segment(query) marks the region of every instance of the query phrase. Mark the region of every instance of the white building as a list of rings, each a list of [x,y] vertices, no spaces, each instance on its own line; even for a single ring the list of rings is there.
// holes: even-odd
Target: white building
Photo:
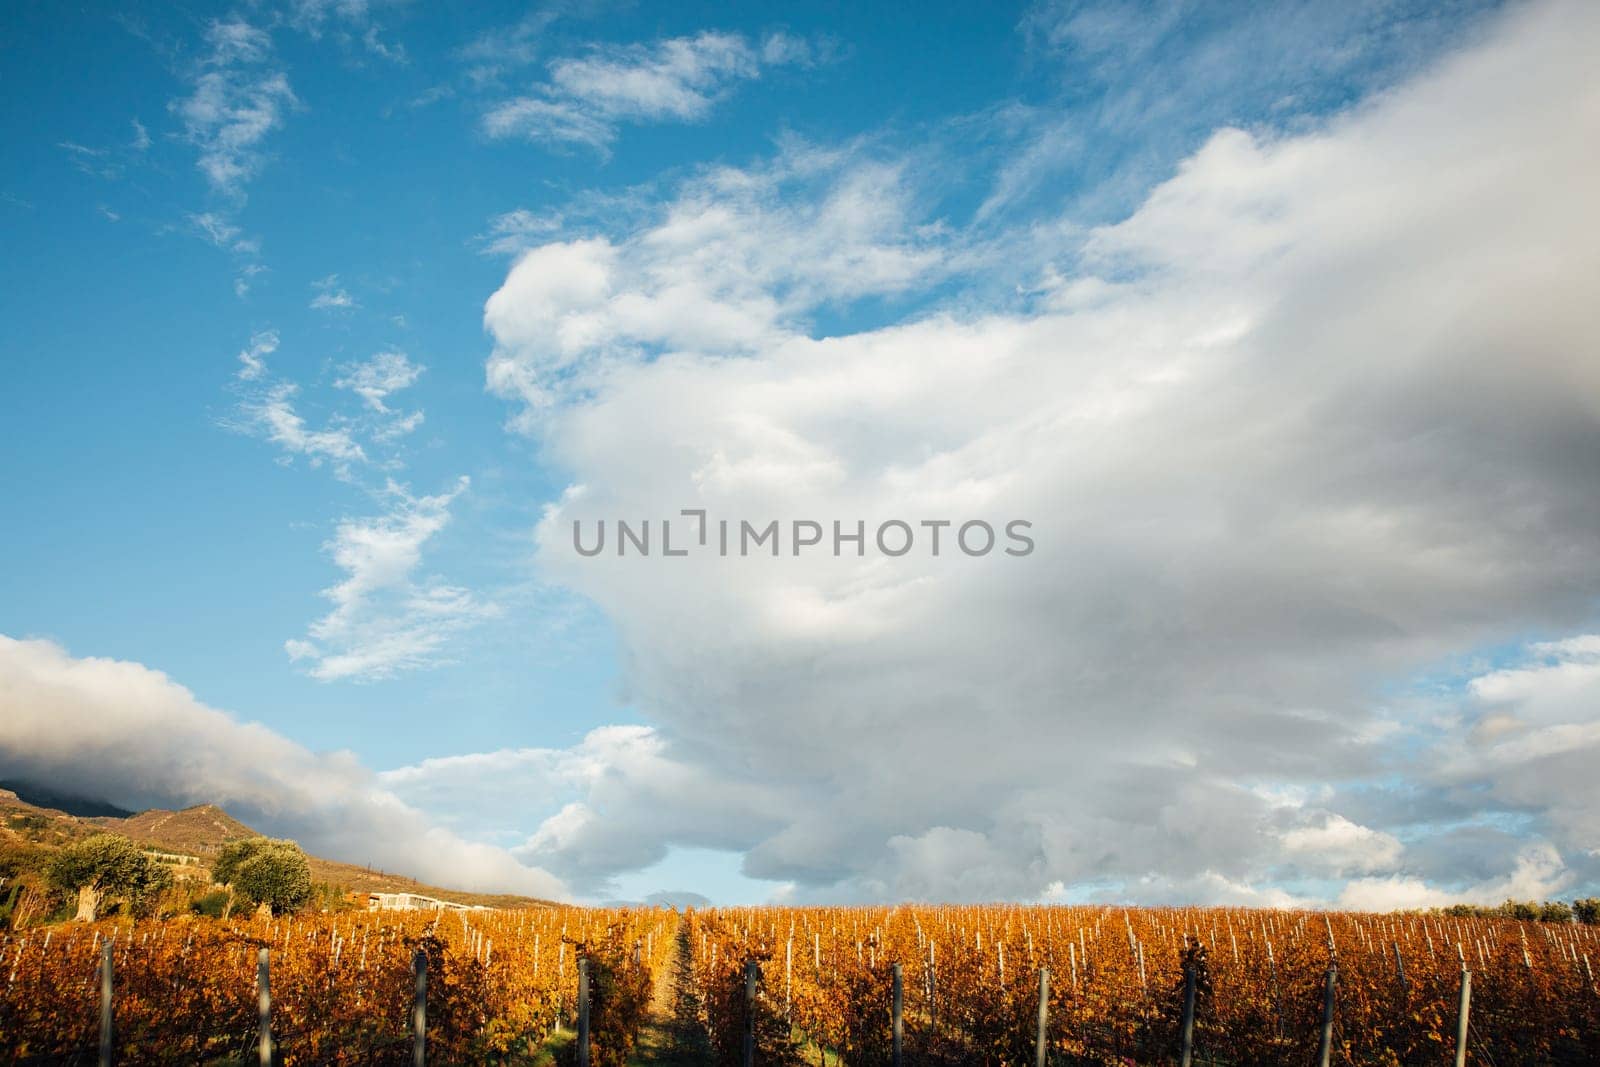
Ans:
[[[486,910],[479,906],[469,906],[441,900],[416,893],[383,893],[376,892],[368,894],[368,910]]]

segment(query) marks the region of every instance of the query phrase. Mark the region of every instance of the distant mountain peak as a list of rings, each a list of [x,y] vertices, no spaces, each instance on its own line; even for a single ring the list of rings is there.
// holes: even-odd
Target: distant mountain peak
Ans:
[[[9,794],[9,798],[36,807],[84,818],[102,817],[123,818],[134,813],[102,799],[86,796],[72,789],[19,779],[0,781],[0,791]]]

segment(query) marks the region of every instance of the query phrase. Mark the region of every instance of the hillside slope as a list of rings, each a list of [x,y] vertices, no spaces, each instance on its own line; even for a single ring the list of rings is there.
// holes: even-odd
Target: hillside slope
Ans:
[[[83,820],[93,825],[172,852],[195,855],[205,859],[226,843],[261,835],[214,805],[207,804],[176,811],[152,809],[123,818],[101,817]]]
[[[71,841],[98,832],[115,832],[156,850],[198,857],[205,864],[227,842],[262,835],[216,805],[206,804],[177,811],[152,809],[124,817],[82,817],[24,801],[15,791],[0,788],[0,841],[11,840],[47,849],[58,848]],[[550,902],[517,895],[473,893],[433,886],[396,874],[313,856],[309,857],[313,879],[359,894],[375,892],[411,892],[461,904],[511,908],[547,906]]]

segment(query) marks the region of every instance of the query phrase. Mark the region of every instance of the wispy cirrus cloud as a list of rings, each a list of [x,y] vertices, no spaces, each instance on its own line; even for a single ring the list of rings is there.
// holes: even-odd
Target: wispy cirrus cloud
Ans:
[[[208,211],[189,215],[189,220],[203,237],[217,248],[249,256],[256,254],[259,250],[259,242],[244,235],[242,229],[223,214],[215,211]]]
[[[391,507],[381,516],[341,520],[325,548],[346,578],[322,593],[334,607],[308,627],[306,639],[289,639],[284,645],[292,660],[304,664],[312,676],[321,680],[380,680],[406,671],[439,665],[449,659],[449,643],[455,635],[501,613],[498,606],[442,579],[417,575],[425,545],[450,522],[450,505],[470,487],[465,475],[446,493],[415,497],[404,487],[390,481],[384,494]]]
[[[279,343],[279,334],[273,330],[264,330],[252,335],[249,345],[238,354],[240,366],[235,376],[238,381],[249,382],[261,379],[267,372],[266,357],[276,351]]]
[[[1256,5],[1209,2],[1037,0],[1018,26],[1044,70],[1054,69],[1057,86],[1072,98],[1094,100],[1091,107],[1018,108],[1007,120],[1029,130],[1019,151],[1006,161],[979,215],[985,218],[1068,206],[1079,216],[1108,222],[1134,209],[1144,192],[1221,125],[1289,127],[1413,77],[1440,49],[1472,39],[1482,23],[1476,15],[1499,6],[1494,0],[1439,0],[1433,3],[1393,3],[1388,0],[1353,0],[1338,4],[1292,0]]]
[[[332,409],[322,427],[314,427],[300,411],[301,385],[271,373],[267,360],[279,348],[280,336],[275,329],[253,332],[247,346],[239,351],[232,387],[240,398],[225,425],[279,446],[281,463],[303,457],[314,469],[327,463],[341,480],[353,481],[355,468],[368,465],[391,471],[404,465],[392,446],[422,425],[425,419],[423,410],[399,411],[389,405],[390,397],[414,385],[426,369],[399,350],[383,350],[366,359],[341,366],[332,387],[359,396],[362,405],[356,410],[341,410],[330,403],[323,405]]]
[[[509,72],[527,67],[536,61],[542,50],[545,34],[561,15],[556,9],[546,7],[528,12],[515,23],[480,35],[455,51],[456,58],[466,64],[466,78],[480,88],[496,84]]]
[[[289,25],[316,40],[329,31],[348,47],[357,46],[375,56],[403,66],[410,61],[403,43],[384,41],[381,28],[375,18],[376,9],[394,5],[383,0],[292,0],[287,15]]]
[[[353,466],[368,463],[368,454],[356,437],[357,420],[336,413],[323,428],[312,427],[296,407],[301,388],[294,382],[272,375],[267,359],[279,349],[280,337],[276,330],[268,329],[253,333],[247,346],[239,351],[232,386],[239,399],[233,411],[222,423],[230,429],[266,440],[280,448],[280,462],[287,463],[303,457],[314,469],[329,463],[339,479],[349,481]]]
[[[558,59],[548,65],[548,78],[530,93],[498,103],[484,116],[483,129],[492,138],[519,137],[543,143],[579,143],[603,152],[615,138],[620,124],[658,121],[691,122],[702,120],[736,83],[757,78],[764,68],[810,62],[813,51],[804,40],[777,33],[754,45],[743,35],[709,31],[690,37],[669,38],[649,44],[595,47],[587,56]]]
[[[58,142],[56,147],[66,153],[68,157],[76,168],[86,174],[110,180],[114,180],[122,176],[122,166],[110,158],[112,154],[109,150],[96,148],[71,141]]]
[[[187,71],[188,94],[169,103],[168,110],[181,121],[184,139],[197,151],[196,165],[219,204],[189,216],[189,221],[207,241],[232,255],[235,262],[234,292],[241,300],[249,294],[254,278],[266,269],[259,263],[260,239],[245,235],[235,219],[245,199],[246,188],[266,161],[264,143],[270,134],[283,126],[285,115],[299,104],[285,73],[274,61],[272,40],[268,31],[237,17],[210,21],[204,32],[204,51]],[[141,156],[152,142],[144,124],[134,120],[133,152]]]
[[[385,506],[381,515],[340,519],[324,549],[346,577],[321,593],[334,607],[308,627],[305,636],[284,642],[290,658],[319,680],[375,680],[447,662],[453,636],[501,613],[499,606],[460,586],[418,572],[427,543],[449,524],[451,505],[469,489],[465,475],[444,493],[418,496],[391,477],[368,492]],[[226,425],[277,446],[281,464],[303,459],[313,468],[330,467],[337,479],[360,488],[375,472],[402,467],[396,442],[423,424],[424,412],[396,410],[391,398],[414,385],[426,369],[402,352],[389,349],[340,368],[331,386],[360,399],[358,411],[335,409],[321,427],[311,425],[297,407],[301,386],[272,373],[267,360],[280,348],[277,330],[256,331],[238,355],[232,386],[241,397]]]
[[[562,229],[562,219],[559,214],[539,213],[520,208],[496,216],[491,219],[487,231],[476,238],[485,254],[496,255],[516,255],[542,242]]]
[[[346,426],[335,423],[321,429],[312,428],[296,410],[294,402],[300,387],[291,382],[280,382],[272,385],[256,398],[247,401],[241,406],[250,426],[283,450],[285,457],[303,456],[314,468],[330,461],[341,477],[347,476],[351,464],[367,461],[367,454]]]
[[[285,72],[272,66],[272,42],[268,32],[239,18],[211,21],[204,36],[209,51],[198,61],[190,77],[190,94],[169,105],[182,122],[187,139],[198,151],[197,167],[215,191],[237,199],[265,161],[261,142],[283,124],[284,115],[298,103]]]
[[[416,430],[424,422],[424,414],[420,409],[407,413],[397,412],[388,405],[390,395],[413,386],[424,371],[424,367],[411,361],[404,352],[384,350],[365,361],[347,366],[334,384],[336,388],[346,389],[361,397],[371,417],[376,423],[371,432],[375,440],[387,444]]]
[[[331,274],[311,284],[315,294],[308,306],[313,309],[334,311],[355,309],[360,306],[356,299],[344,288],[339,283],[339,275]]]
[[[341,377],[335,381],[335,387],[348,389],[360,396],[369,408],[380,413],[389,413],[385,401],[388,396],[414,384],[425,368],[411,362],[404,352],[388,351],[376,354],[369,360],[347,367]]]

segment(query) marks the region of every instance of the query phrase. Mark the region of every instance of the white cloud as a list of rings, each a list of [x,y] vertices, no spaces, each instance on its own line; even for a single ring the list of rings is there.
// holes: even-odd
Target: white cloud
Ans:
[[[289,7],[288,24],[317,40],[330,28],[335,30],[335,39],[347,47],[359,44],[364,51],[381,58],[402,65],[408,62],[408,54],[403,44],[385,42],[381,36],[381,28],[374,18],[375,9],[388,5],[387,0],[293,0]]]
[[[421,410],[403,412],[390,407],[388,397],[415,384],[424,369],[399,351],[382,351],[364,361],[342,367],[333,387],[352,392],[362,399],[361,410],[352,413],[335,410],[321,428],[313,428],[297,408],[301,386],[271,374],[265,358],[277,350],[280,337],[275,329],[253,333],[249,346],[239,353],[234,389],[241,397],[232,417],[225,424],[233,429],[261,437],[281,447],[285,463],[297,455],[306,458],[313,468],[329,463],[337,477],[350,482],[356,467],[372,463],[390,471],[404,466],[395,447],[400,439],[419,428],[426,418]]]
[[[649,727],[620,725],[595,728],[573,749],[526,748],[439,758],[385,772],[381,781],[399,796],[454,823],[471,826],[504,839],[522,839],[512,852],[524,861],[555,872],[585,896],[598,899],[613,894],[616,873],[647,867],[665,858],[669,841],[712,849],[737,848],[753,830],[771,830],[783,822],[777,799],[760,785],[679,760],[661,736]],[[523,800],[514,810],[502,802],[507,794]],[[532,814],[539,820],[530,833],[526,820]]]
[[[236,375],[237,380],[249,382],[261,379],[267,372],[265,358],[277,350],[279,339],[276,330],[267,330],[252,334],[249,346],[238,354],[240,365]]]
[[[417,574],[425,545],[450,522],[450,506],[469,486],[465,476],[447,493],[414,498],[403,487],[390,483],[387,493],[392,509],[379,517],[341,520],[325,548],[346,577],[322,593],[334,608],[309,626],[306,639],[292,639],[284,645],[292,660],[307,663],[308,673],[321,680],[376,680],[449,661],[452,638],[500,611],[495,604],[483,601],[466,589]]]
[[[763,66],[808,62],[811,54],[804,42],[786,35],[773,35],[757,47],[740,35],[707,31],[694,36],[665,39],[649,45],[595,47],[588,56],[558,59],[549,65],[549,80],[536,87],[535,93],[497,103],[484,117],[484,131],[493,138],[520,137],[537,141],[582,143],[603,150],[615,138],[618,125],[624,122],[667,121],[690,122],[701,120],[734,83],[758,77]]]
[[[600,51],[588,57],[560,59],[550,65],[550,81],[558,94],[583,103],[606,116],[658,119],[671,118],[688,121],[702,117],[712,104],[709,94],[725,81],[754,77],[759,71],[754,52],[741,36],[707,31],[696,36],[663,40],[652,46],[632,46]]]
[[[135,808],[215,803],[265,833],[294,837],[315,855],[402,872],[449,888],[522,893],[555,898],[567,897],[566,886],[547,872],[524,864],[503,849],[465,840],[401,800],[349,752],[314,753],[260,724],[244,722],[204,704],[165,675],[135,662],[98,658],[76,658],[49,641],[15,639],[0,635],[0,770],[9,776],[42,780]]]
[[[833,161],[775,195],[787,176],[723,169],[693,178],[663,215],[630,232],[551,240],[524,253],[487,305],[488,377],[573,480],[538,531],[544,574],[598,603],[624,643],[628,693],[658,725],[660,750],[710,783],[759,782],[749,808],[780,818],[727,829],[749,876],[796,882],[798,895],[995,893],[1032,899],[1055,883],[1145,899],[1211,884],[1219,898],[1283,877],[1358,873],[1351,897],[1480,886],[1533,890],[1596,877],[1592,793],[1578,779],[1591,740],[1566,687],[1586,672],[1571,653],[1540,681],[1504,677],[1476,688],[1523,702],[1494,710],[1530,724],[1474,742],[1465,723],[1448,776],[1411,761],[1427,726],[1375,711],[1377,683],[1530,630],[1567,634],[1584,625],[1600,592],[1593,543],[1600,507],[1591,487],[1600,367],[1591,357],[1600,248],[1573,235],[1596,228],[1590,179],[1600,164],[1600,88],[1589,73],[1600,17],[1590,5],[1554,3],[1512,11],[1485,41],[1392,91],[1289,136],[1221,129],[1128,218],[1082,237],[1065,221],[1010,235],[1024,263],[1055,241],[1043,287],[997,306],[980,286],[887,327],[813,338],[809,319],[834,302],[962,280],[968,239],[917,216],[904,169]],[[1029,558],[580,559],[570,550],[572,521],[673,515],[694,505],[731,519],[1030,518],[1039,546]],[[601,807],[582,797],[535,835],[534,849],[595,880],[651,855],[628,839],[632,783]],[[1476,877],[1424,840],[1432,825],[1509,820],[1538,859]],[[674,843],[694,833],[693,802],[663,794],[648,810],[655,837]]]
[[[255,245],[248,239],[243,237],[241,229],[224,216],[216,212],[190,214],[189,219],[210,243],[221,249],[248,253],[255,251]]]
[[[488,232],[479,236],[478,240],[483,243],[485,252],[491,254],[519,254],[558,231],[562,224],[560,216],[540,215],[525,209],[516,209],[497,216],[490,220]]]
[[[303,455],[314,468],[330,461],[341,477],[346,476],[352,463],[364,463],[367,459],[365,451],[346,427],[331,425],[321,429],[312,429],[295,409],[294,402],[300,388],[293,383],[281,382],[272,385],[240,404],[242,428],[259,434],[282,448],[286,456]]]
[[[389,414],[390,410],[385,402],[390,395],[414,385],[425,368],[411,362],[404,352],[388,351],[376,354],[367,361],[347,367],[341,377],[334,382],[336,387],[350,390],[360,396],[370,409],[381,414]]]
[[[552,6],[530,10],[512,25],[497,27],[456,50],[455,57],[467,64],[467,78],[479,86],[498,84],[506,73],[531,65],[540,55],[542,40],[550,27],[560,16],[560,11]]]
[[[786,65],[809,66],[823,58],[831,51],[831,47],[816,48],[811,41],[780,31],[769,34],[760,44],[760,55],[762,63],[769,66]]]
[[[449,662],[453,637],[501,611],[466,589],[418,572],[425,545],[449,523],[451,504],[468,488],[465,476],[446,493],[417,497],[391,479],[376,494],[388,508],[378,517],[343,519],[325,548],[346,578],[321,593],[334,607],[310,625],[305,636],[285,640],[285,652],[312,676],[325,681],[341,679],[373,680]],[[282,463],[303,456],[314,469],[328,462],[339,479],[356,484],[356,469],[395,469],[402,465],[395,450],[400,439],[423,425],[423,411],[402,412],[390,406],[391,397],[415,384],[424,369],[399,351],[384,351],[341,369],[332,386],[359,396],[363,410],[353,415],[335,413],[323,428],[313,428],[295,408],[299,386],[271,376],[265,360],[280,344],[276,330],[254,333],[249,346],[240,353],[235,389],[241,396],[231,427],[263,438],[282,449]],[[376,450],[370,456],[363,439]]]
[[[1451,0],[1446,4],[1399,4],[1370,0],[1333,4],[1304,0],[1231,6],[1223,18],[1213,5],[1129,0],[1038,0],[1024,16],[1020,27],[1034,47],[1030,63],[1083,107],[1009,106],[986,126],[1005,139],[1013,123],[1027,133],[1001,162],[1001,172],[979,215],[993,218],[1069,204],[1078,219],[1099,220],[1120,217],[1136,206],[1151,183],[1218,126],[1305,128],[1308,116],[1345,109],[1356,95],[1374,96],[1413,76],[1436,55],[1476,40],[1499,5],[1491,0]]]
[[[425,422],[424,411],[418,410],[403,414],[396,413],[372,432],[373,439],[382,444],[389,445],[414,432]]]
[[[1560,641],[1533,643],[1524,662],[1480,674],[1469,682],[1465,722],[1441,741],[1436,753],[1440,764],[1432,779],[1464,804],[1487,803],[1508,811],[1537,813],[1561,854],[1587,856],[1591,870],[1600,870],[1600,836],[1600,791],[1594,787],[1594,768],[1600,765],[1600,634],[1580,634]]]
[[[198,166],[214,190],[237,197],[262,164],[261,142],[283,123],[284,114],[298,104],[284,72],[266,66],[272,50],[269,33],[238,19],[212,21],[205,32],[209,51],[201,58],[190,77],[191,94],[171,104],[171,109],[182,120],[187,138],[199,151]]]
[[[624,239],[586,237],[548,243],[526,251],[485,307],[485,324],[497,343],[487,371],[491,389],[538,409],[563,389],[581,392],[603,377],[612,361],[677,350],[727,355],[771,351],[798,334],[809,314],[831,302],[900,292],[949,270],[936,247],[908,221],[910,193],[899,165],[795,146],[766,169],[715,168],[688,180],[652,225]]]
[[[330,21],[341,20],[358,23],[366,21],[370,16],[373,5],[369,0],[292,0],[289,15],[290,23],[315,35],[319,33]]]
[[[1398,865],[1404,849],[1400,841],[1390,834],[1354,823],[1340,815],[1330,813],[1324,816],[1319,824],[1296,827],[1282,835],[1281,844],[1288,857],[1299,863],[1325,868],[1331,874],[1358,873],[1377,870],[1394,870]]]
[[[234,289],[236,296],[242,299],[249,293],[253,279],[258,275],[266,272],[268,268],[258,263],[248,263],[240,266],[234,282]]]
[[[1542,843],[1529,846],[1518,855],[1514,869],[1504,877],[1473,885],[1445,890],[1431,886],[1419,878],[1398,876],[1358,879],[1347,884],[1336,900],[1337,907],[1359,911],[1387,911],[1443,907],[1459,902],[1493,905],[1509,900],[1538,901],[1556,898],[1573,884],[1573,877],[1564,865],[1561,855],[1550,845]]]
[[[311,284],[316,293],[309,305],[312,309],[323,310],[349,310],[359,307],[357,301],[343,288],[338,285],[338,275],[332,274]]]

